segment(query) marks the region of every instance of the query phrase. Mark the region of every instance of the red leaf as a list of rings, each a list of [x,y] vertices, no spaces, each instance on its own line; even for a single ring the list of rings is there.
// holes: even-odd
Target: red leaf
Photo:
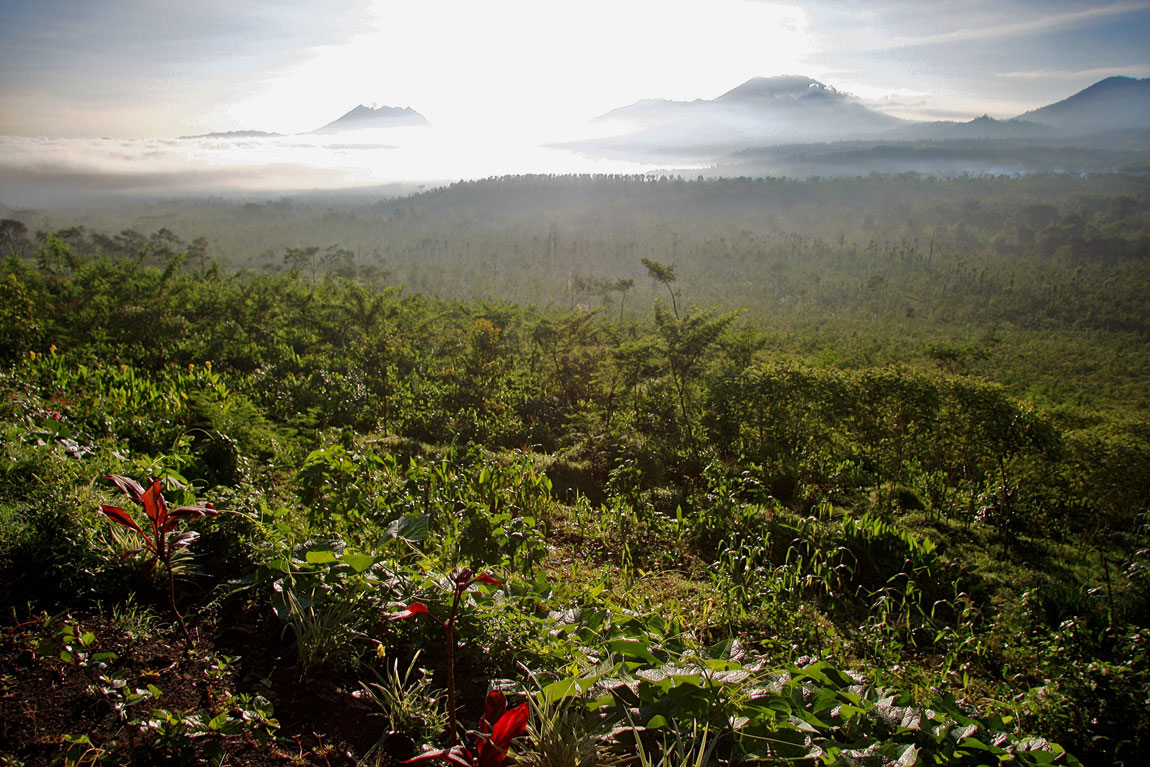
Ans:
[[[499,719],[492,731],[491,740],[492,744],[505,751],[513,738],[523,734],[529,717],[529,704],[525,702],[515,708],[508,711]]]
[[[509,746],[512,739],[524,733],[529,715],[529,704],[525,702],[519,706],[506,712],[498,721],[492,731],[490,738],[480,735],[477,743],[478,761],[478,767],[497,767],[505,762]]]
[[[139,534],[145,544],[144,548],[154,553],[156,552],[156,547],[154,542],[149,536],[136,522],[129,514],[119,507],[105,505],[101,505],[100,510],[114,521],[129,528]],[[126,552],[125,557],[132,553],[134,552]]]
[[[128,477],[119,475],[106,475],[105,478],[113,482],[123,492],[131,498],[135,503],[142,503],[142,498],[144,490],[140,484],[134,480]]]
[[[494,690],[487,695],[485,702],[485,713],[483,717],[480,721],[480,730],[486,733],[491,732],[496,722],[503,716],[507,709],[506,695],[500,690]]]
[[[214,517],[218,516],[218,511],[210,504],[202,504],[204,505],[186,506],[178,507],[167,512],[167,521],[162,528],[166,533],[176,528],[179,523],[185,520],[205,516]]]
[[[219,513],[211,503],[198,504],[178,507],[169,511],[169,518],[173,515],[182,512],[193,512],[197,516],[204,516],[217,517]]]
[[[484,573],[475,577],[472,581],[474,583],[484,583],[498,586],[502,586],[501,582],[488,574]]]
[[[395,620],[404,619],[419,613],[431,615],[426,605],[416,602],[410,604],[403,610],[393,613],[383,613],[382,617],[389,620]]]
[[[167,513],[167,506],[162,494],[162,486],[159,480],[154,480],[148,489],[144,493],[139,501],[143,504],[145,512],[155,525],[163,525],[166,519]]]
[[[105,505],[101,505],[101,511],[113,520],[143,535],[144,532],[131,516],[120,507]]]

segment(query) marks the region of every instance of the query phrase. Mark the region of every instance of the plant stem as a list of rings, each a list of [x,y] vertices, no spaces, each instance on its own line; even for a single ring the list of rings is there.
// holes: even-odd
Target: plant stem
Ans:
[[[449,746],[457,745],[456,698],[454,671],[454,645],[453,628],[450,621],[445,625],[446,639],[448,685],[447,687],[448,699],[449,725]]]
[[[187,648],[189,651],[193,649],[193,644],[191,636],[181,615],[176,606],[174,591],[174,576],[170,561],[167,557],[164,561],[168,573],[169,599],[171,609],[177,620],[184,636]]]
[[[455,645],[453,629],[456,616],[463,592],[466,588],[466,584],[456,580],[452,605],[448,619],[444,624],[446,639],[448,687],[449,733],[449,746],[457,745],[456,698],[456,690],[454,670],[454,655]]]

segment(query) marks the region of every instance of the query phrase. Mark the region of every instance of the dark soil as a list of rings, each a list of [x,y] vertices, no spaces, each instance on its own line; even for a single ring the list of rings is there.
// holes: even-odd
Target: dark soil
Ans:
[[[95,613],[40,616],[0,630],[0,767],[69,764],[195,765],[218,763],[229,765],[312,765],[334,767],[357,764],[384,732],[386,722],[350,693],[354,688],[326,669],[312,669],[304,676],[295,666],[295,647],[282,637],[279,621],[250,607],[234,605],[204,623],[187,619],[197,645],[190,653],[176,625],[135,638]],[[229,711],[238,720],[237,694],[261,695],[272,704],[279,727],[267,738],[268,729],[252,722],[237,733],[198,732],[166,739],[140,722],[153,718],[150,712],[159,708],[189,716],[203,710],[209,719]],[[123,697],[109,691],[109,680],[121,674],[128,690],[154,685],[162,694],[127,708],[126,722],[112,705]],[[71,660],[61,659],[63,627],[67,623],[96,636],[87,648],[72,640]],[[411,745],[389,748],[384,763],[397,761]],[[116,657],[99,663],[92,656],[108,651]],[[218,661],[225,655],[235,659],[221,672]],[[73,743],[78,736],[87,736],[90,743]]]

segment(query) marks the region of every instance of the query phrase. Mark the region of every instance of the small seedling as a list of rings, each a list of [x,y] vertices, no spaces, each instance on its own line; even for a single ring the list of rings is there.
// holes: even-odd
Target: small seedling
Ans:
[[[146,490],[133,479],[118,475],[109,475],[105,477],[112,482],[134,502],[142,505],[149,521],[150,535],[123,508],[101,504],[101,511],[111,519],[133,531],[143,539],[144,544],[139,550],[148,551],[152,556],[151,565],[153,569],[162,562],[168,574],[169,598],[170,606],[180,626],[189,649],[193,646],[191,636],[176,606],[174,591],[174,575],[172,565],[172,558],[175,551],[192,543],[199,537],[199,533],[194,531],[177,532],[177,528],[185,521],[205,516],[215,517],[219,514],[211,504],[190,505],[169,509],[162,493],[162,484],[154,479]]]
[[[108,661],[114,660],[117,656],[115,652],[92,652],[92,646],[97,636],[91,631],[81,631],[78,625],[69,619],[59,616],[45,617],[43,625],[46,632],[50,632],[47,637],[34,641],[32,645],[35,652],[46,657],[56,656],[61,663],[84,668],[91,666],[102,670]],[[52,628],[59,622],[59,627]]]
[[[450,743],[454,746],[457,742],[456,704],[454,669],[454,655],[455,645],[454,630],[455,622],[462,597],[469,587],[476,583],[484,583],[498,586],[502,583],[487,573],[476,574],[469,568],[462,568],[452,573],[450,579],[453,585],[453,600],[447,620],[441,619],[430,612],[426,605],[418,602],[412,603],[402,610],[394,613],[385,613],[382,617],[392,620],[404,619],[420,613],[424,614],[442,626],[445,632],[445,645],[447,654],[449,735]]]

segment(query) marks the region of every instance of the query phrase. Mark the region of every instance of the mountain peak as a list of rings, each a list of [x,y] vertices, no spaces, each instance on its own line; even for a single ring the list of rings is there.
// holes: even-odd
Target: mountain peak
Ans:
[[[791,99],[832,96],[842,96],[837,90],[809,77],[794,75],[767,77],[755,77],[718,97],[715,101],[760,101],[770,99]]]
[[[1093,133],[1129,129],[1144,129],[1150,126],[1150,79],[1121,76],[1113,76],[1102,80],[1061,101],[1025,113],[1019,118],[1050,126],[1064,132],[1073,133]]]
[[[903,121],[871,109],[856,99],[810,77],[789,75],[753,78],[712,100],[699,99],[692,101],[645,100],[612,111],[600,118],[621,123],[628,128],[625,134],[585,142],[584,146],[596,145],[610,152],[626,151],[635,154],[693,160],[756,147],[792,143],[847,140],[876,135],[901,125]]]
[[[360,104],[336,120],[318,129],[312,133],[337,133],[350,130],[416,126],[426,126],[430,124],[422,115],[410,107],[393,107],[389,106],[371,107]]]

